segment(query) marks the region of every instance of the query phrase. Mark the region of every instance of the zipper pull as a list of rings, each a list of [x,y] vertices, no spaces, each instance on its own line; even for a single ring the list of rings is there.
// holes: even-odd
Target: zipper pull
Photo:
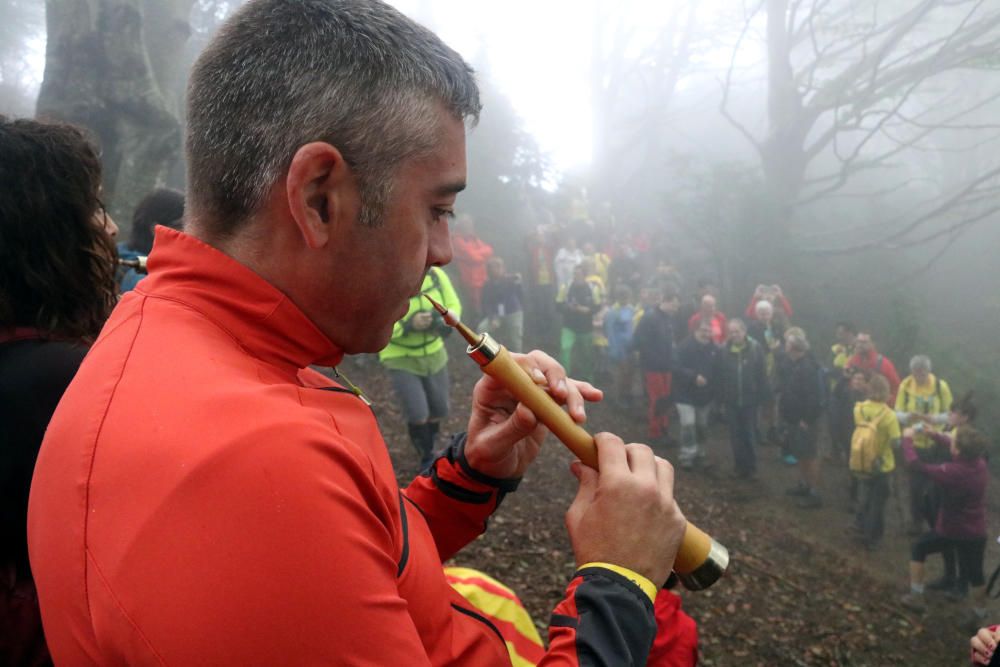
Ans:
[[[350,381],[338,368],[334,368],[333,371],[336,377],[344,382],[349,390],[359,398],[364,404],[370,408],[373,406],[373,402],[368,398],[360,388]]]

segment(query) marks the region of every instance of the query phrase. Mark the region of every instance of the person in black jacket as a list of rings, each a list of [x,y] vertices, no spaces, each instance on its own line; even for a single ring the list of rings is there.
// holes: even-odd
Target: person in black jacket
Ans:
[[[594,369],[593,316],[598,311],[600,304],[592,286],[587,280],[583,267],[578,265],[573,270],[572,282],[561,287],[557,299],[557,305],[563,317],[560,344],[560,360],[567,371],[571,371],[574,377],[588,381],[592,381]]]
[[[787,491],[787,495],[800,497],[798,504],[802,508],[814,509],[823,506],[818,490],[819,478],[819,463],[817,455],[818,424],[823,411],[823,383],[825,379],[820,367],[811,352],[807,338],[797,333],[788,333],[785,342],[786,367],[782,377],[783,381],[779,410],[781,419],[788,434],[790,448],[797,460],[800,473],[800,480],[797,486]]]
[[[741,319],[733,318],[727,325],[728,339],[721,349],[716,364],[715,396],[725,407],[729,423],[730,439],[734,460],[734,472],[736,477],[742,479],[752,479],[756,473],[755,436],[758,406],[766,402],[771,394],[766,375],[763,349],[755,340],[747,336],[747,327]]]
[[[666,439],[669,422],[669,409],[674,361],[675,317],[680,304],[677,291],[669,285],[652,289],[659,298],[657,307],[646,310],[637,327],[633,337],[633,345],[639,354],[639,365],[644,374],[648,403],[648,433],[651,441],[663,443]]]
[[[709,412],[711,407],[714,389],[715,365],[719,349],[712,340],[711,325],[706,322],[700,324],[693,334],[683,341],[678,347],[674,375],[675,402],[681,423],[681,446],[679,461],[682,468],[690,468],[705,457],[702,447],[706,437]]]
[[[80,128],[27,120],[8,120],[0,115],[0,430],[4,447],[0,448],[0,665],[51,665],[42,629],[33,577],[29,565],[26,530],[28,497],[35,462],[47,425],[60,399],[117,299],[114,236],[118,228],[100,203],[101,168],[97,150]]]

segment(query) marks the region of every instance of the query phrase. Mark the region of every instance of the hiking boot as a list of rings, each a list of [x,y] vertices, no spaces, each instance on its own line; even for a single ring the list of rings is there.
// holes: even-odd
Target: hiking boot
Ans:
[[[901,596],[899,601],[902,606],[913,611],[922,612],[926,609],[926,603],[923,594],[915,593],[912,591]]]
[[[822,498],[817,494],[810,491],[797,502],[796,506],[802,509],[818,509],[822,507]]]
[[[806,496],[810,494],[810,488],[806,484],[799,482],[796,486],[789,488],[785,491],[785,496],[796,497],[801,497]]]
[[[943,576],[939,578],[927,583],[924,588],[929,591],[934,591],[943,592],[950,591],[955,588],[956,582],[953,578]]]
[[[968,590],[966,586],[956,583],[957,584],[950,589],[945,591],[944,594],[947,599],[952,602],[960,602],[966,600],[968,596]]]

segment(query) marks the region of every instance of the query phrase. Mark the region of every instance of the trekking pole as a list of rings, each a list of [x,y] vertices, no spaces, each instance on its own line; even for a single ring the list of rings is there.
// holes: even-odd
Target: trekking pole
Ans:
[[[482,371],[499,381],[523,404],[531,410],[542,423],[579,458],[582,463],[596,470],[598,466],[597,450],[593,437],[573,420],[528,374],[513,358],[508,351],[487,333],[475,333],[460,321],[451,311],[424,294],[446,323],[457,330],[469,344],[467,354],[478,363]],[[674,563],[674,572],[686,589],[695,591],[704,589],[715,583],[725,572],[729,563],[729,550],[689,521]]]

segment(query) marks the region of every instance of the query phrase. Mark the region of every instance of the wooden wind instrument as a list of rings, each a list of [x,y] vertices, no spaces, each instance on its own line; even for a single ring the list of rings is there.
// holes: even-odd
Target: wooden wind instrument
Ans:
[[[478,363],[482,371],[501,382],[522,404],[526,405],[547,428],[578,457],[581,463],[598,470],[597,448],[592,435],[573,421],[569,415],[545,390],[535,383],[529,375],[514,359],[508,351],[487,333],[476,333],[460,321],[451,311],[424,294],[427,299],[448,325],[456,329],[469,344],[467,354]],[[687,590],[702,590],[714,584],[725,572],[729,563],[728,549],[689,521],[674,563],[674,572]]]

